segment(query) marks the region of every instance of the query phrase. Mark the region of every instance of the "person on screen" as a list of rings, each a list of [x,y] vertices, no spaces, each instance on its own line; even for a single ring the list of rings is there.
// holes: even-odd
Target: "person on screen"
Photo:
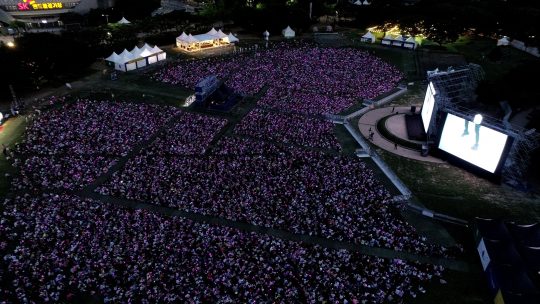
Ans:
[[[470,148],[473,150],[477,150],[479,145],[480,129],[481,124],[475,124],[475,144]],[[468,120],[464,120],[464,131],[462,135],[462,137],[467,136],[469,135],[468,128],[469,122]]]

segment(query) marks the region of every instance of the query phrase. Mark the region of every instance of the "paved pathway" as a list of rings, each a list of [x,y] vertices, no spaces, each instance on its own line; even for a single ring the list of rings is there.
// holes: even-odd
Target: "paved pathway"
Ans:
[[[387,151],[397,155],[416,160],[421,161],[435,163],[445,163],[441,160],[431,156],[424,157],[419,154],[421,153],[401,146],[400,145],[396,151],[394,143],[383,137],[377,130],[376,125],[379,120],[387,116],[392,114],[392,107],[385,107],[372,110],[361,116],[358,123],[358,127],[361,133],[365,138],[369,137],[370,128],[375,134],[372,143],[381,148]],[[406,136],[406,132],[403,131],[404,125],[404,116],[403,116],[399,116],[391,121],[391,124],[387,124],[389,131],[395,135],[404,139],[402,136]],[[410,111],[410,107],[395,107],[395,111],[403,113]],[[398,119],[401,117],[402,120]]]

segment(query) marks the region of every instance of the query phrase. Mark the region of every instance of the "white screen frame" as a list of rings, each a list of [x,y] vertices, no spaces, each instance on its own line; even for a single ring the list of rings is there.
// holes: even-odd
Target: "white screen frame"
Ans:
[[[439,149],[466,161],[491,173],[495,173],[499,165],[508,142],[508,135],[482,125],[476,125],[471,121],[448,113],[444,123],[438,147]],[[466,128],[465,122],[469,122]],[[478,133],[478,142],[476,142],[477,135]]]

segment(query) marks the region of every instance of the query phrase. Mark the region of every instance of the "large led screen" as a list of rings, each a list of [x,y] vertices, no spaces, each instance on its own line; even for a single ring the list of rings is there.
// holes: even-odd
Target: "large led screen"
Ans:
[[[432,82],[430,82],[427,88],[427,89],[423,105],[422,104],[421,116],[425,132],[427,133],[428,131],[432,116],[433,116],[433,112],[435,104],[435,100],[434,96],[435,94],[435,90]]]
[[[441,135],[439,145],[439,149],[443,150],[468,162],[492,173],[496,171],[499,162],[506,144],[508,136],[502,133],[481,125],[477,125],[472,122],[448,113]]]

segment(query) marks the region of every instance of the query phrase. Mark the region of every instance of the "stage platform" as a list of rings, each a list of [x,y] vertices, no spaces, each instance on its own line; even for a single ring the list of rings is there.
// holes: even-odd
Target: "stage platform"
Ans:
[[[405,118],[405,113],[410,113],[410,107],[395,107],[394,111],[400,114],[393,114],[392,109],[394,107],[385,107],[383,108],[374,109],[361,116],[358,123],[358,127],[362,135],[368,140],[370,131],[374,131],[373,144],[387,151],[397,155],[420,161],[435,163],[444,163],[443,160],[430,156],[421,156],[420,152],[398,145],[398,149],[395,149],[395,144],[382,136],[378,131],[376,126],[378,121],[388,116],[392,115],[386,122],[386,127],[389,132],[400,139],[421,144],[421,141],[412,141],[408,139]]]

